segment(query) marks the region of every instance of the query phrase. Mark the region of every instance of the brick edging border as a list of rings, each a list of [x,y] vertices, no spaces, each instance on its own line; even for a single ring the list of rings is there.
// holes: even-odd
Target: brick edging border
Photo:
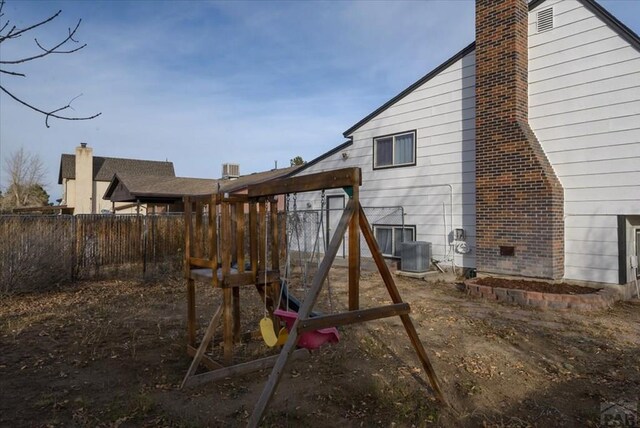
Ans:
[[[621,299],[619,294],[612,290],[605,287],[594,293],[588,294],[556,294],[488,286],[477,284],[476,279],[467,279],[464,283],[467,294],[488,299],[517,304],[524,306],[529,306],[541,308],[558,309],[593,310],[598,310],[607,308],[616,301]]]

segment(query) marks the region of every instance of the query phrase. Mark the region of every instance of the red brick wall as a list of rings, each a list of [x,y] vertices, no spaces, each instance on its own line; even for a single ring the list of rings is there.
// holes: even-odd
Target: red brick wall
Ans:
[[[528,6],[526,0],[476,0],[476,220],[477,234],[476,263],[479,272],[558,279],[563,276],[564,254],[563,189],[528,122]],[[512,256],[500,255],[500,246],[515,248]]]

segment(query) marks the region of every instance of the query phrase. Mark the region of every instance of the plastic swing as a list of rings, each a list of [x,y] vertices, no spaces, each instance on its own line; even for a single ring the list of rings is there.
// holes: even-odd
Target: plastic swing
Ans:
[[[311,350],[317,349],[325,343],[335,343],[339,342],[340,338],[337,328],[333,327],[329,327],[307,332],[301,334],[297,346]],[[298,316],[297,312],[289,311],[289,296],[287,296],[286,303],[286,310],[278,309],[274,311],[274,315],[278,316],[285,324],[287,329],[291,329]],[[315,257],[316,252],[318,248],[318,242],[321,230],[323,241],[324,239],[323,216],[325,201],[325,192],[322,191],[321,201],[320,218],[313,247],[311,259]],[[288,247],[287,256],[287,261],[285,266],[287,278],[290,273],[290,252]],[[296,223],[299,219],[296,207],[295,194],[294,197],[294,211]],[[278,307],[279,309],[285,287],[281,287]],[[330,309],[332,309],[332,303],[330,283],[329,281],[329,301]],[[303,268],[303,282],[306,289],[306,269]],[[278,336],[283,334],[282,328]],[[294,230],[297,232],[297,223]],[[298,238],[298,248],[299,246],[299,236]],[[286,342],[286,336],[283,342]]]
[[[288,337],[288,330],[283,326],[278,333],[278,335],[275,334],[275,328],[272,320],[269,316],[267,305],[267,293],[265,288],[264,297],[264,317],[260,320],[259,324],[261,335],[265,343],[269,347],[280,346],[284,344]],[[265,234],[265,256],[263,265],[264,267],[264,283],[267,284],[267,271],[266,267],[267,261],[267,250],[268,246],[267,241],[267,234]],[[267,221],[268,217],[266,210],[265,211],[265,222]],[[282,298],[282,290],[279,297]],[[279,307],[280,302],[278,304]]]

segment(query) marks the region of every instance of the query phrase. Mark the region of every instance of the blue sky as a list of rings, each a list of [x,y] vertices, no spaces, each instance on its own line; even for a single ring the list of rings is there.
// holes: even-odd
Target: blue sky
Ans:
[[[72,153],[81,141],[94,148],[94,155],[173,161],[178,176],[219,178],[222,163],[239,163],[243,174],[284,166],[297,154],[308,161],[343,142],[342,132],[472,41],[474,37],[474,1],[332,1],[278,2],[49,1],[7,0],[4,16],[20,27],[47,17],[62,8],[62,14],[55,21],[33,33],[41,43],[49,45],[60,39],[79,18],[83,20],[77,38],[88,46],[75,54],[51,56],[21,67],[27,78],[0,75],[3,85],[30,102],[45,109],[60,107],[79,94],[83,95],[72,103],[78,116],[102,112],[99,118],[85,122],[50,121],[51,128],[45,128],[44,118],[0,94],[0,156],[3,168],[7,155],[21,147],[40,156],[47,168],[46,187],[54,200],[62,195],[57,182],[60,153]],[[638,34],[640,30],[640,0],[608,0],[599,2]],[[1,59],[38,51],[31,37],[2,45]],[[7,180],[2,176],[0,187],[4,188]]]

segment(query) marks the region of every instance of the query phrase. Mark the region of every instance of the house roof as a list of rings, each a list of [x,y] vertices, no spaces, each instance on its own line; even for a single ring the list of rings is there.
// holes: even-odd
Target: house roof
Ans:
[[[236,179],[211,179],[164,176],[142,175],[118,172],[113,177],[103,197],[105,199],[114,202],[132,202],[139,201],[143,203],[171,203],[179,201],[184,196],[206,195],[221,192],[236,192],[251,185],[286,176],[300,167],[295,166],[241,176]]]
[[[184,196],[205,195],[217,192],[217,184],[219,180],[211,179],[180,177],[149,175],[142,175],[118,172],[113,177],[102,199],[109,199],[114,202],[133,202],[137,201],[146,202],[158,202],[169,203],[179,200]]]
[[[93,156],[93,181],[111,181],[115,173],[170,177],[175,177],[174,167],[172,162],[119,158]],[[62,184],[62,179],[75,179],[75,155],[69,154],[62,154],[60,165],[58,184]]]
[[[290,167],[277,169],[256,173],[249,174],[241,176],[235,179],[229,179],[219,180],[220,188],[220,192],[228,192],[230,193],[239,191],[249,186],[271,180],[288,176],[297,171],[302,166],[292,166]]]
[[[427,82],[449,66],[468,54],[475,50],[475,41],[463,49],[450,58],[414,83],[361,120],[344,132],[343,135],[346,139],[355,131],[420,86]],[[594,0],[577,0],[606,23],[623,38],[638,50],[640,51],[640,38],[636,33],[621,22]],[[545,2],[547,0],[533,0],[528,3],[530,11]]]

